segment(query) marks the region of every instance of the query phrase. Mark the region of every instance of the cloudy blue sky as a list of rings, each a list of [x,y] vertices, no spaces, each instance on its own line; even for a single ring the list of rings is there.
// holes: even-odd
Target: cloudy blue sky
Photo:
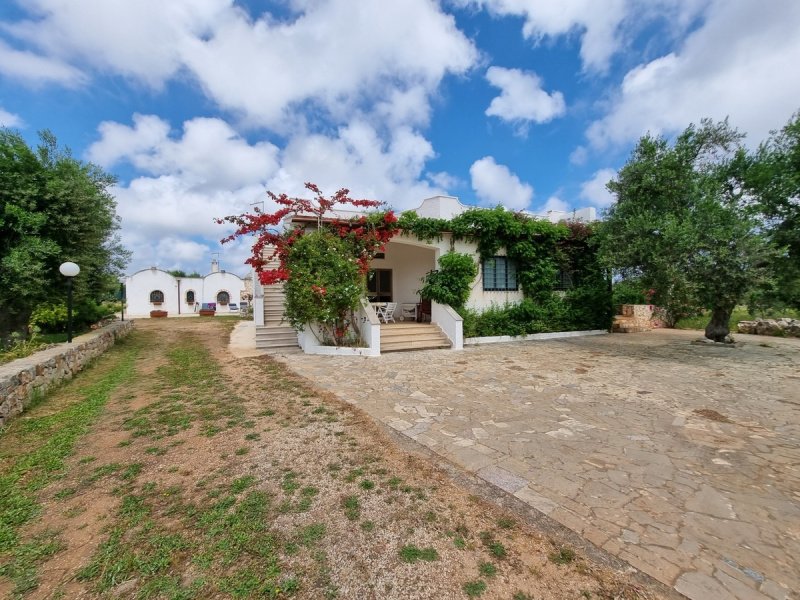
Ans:
[[[218,246],[225,232],[212,217],[242,212],[265,198],[264,189],[301,195],[303,182],[312,180],[329,193],[347,186],[355,196],[379,199],[400,210],[416,207],[426,197],[438,194],[456,195],[465,203],[540,211],[609,205],[605,184],[626,159],[635,140],[646,131],[671,135],[704,117],[729,118],[754,146],[800,107],[800,2],[793,0],[267,0],[4,0],[0,5],[0,123],[18,130],[33,144],[40,129],[49,129],[80,158],[95,162],[119,178],[115,189],[124,242],[134,253],[129,272],[153,265],[207,272],[212,252],[221,252],[222,267],[244,275],[247,243]]]

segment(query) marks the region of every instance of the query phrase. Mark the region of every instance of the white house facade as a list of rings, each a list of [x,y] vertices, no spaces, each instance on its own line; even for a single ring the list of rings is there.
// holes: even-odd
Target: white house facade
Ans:
[[[450,307],[421,301],[419,292],[426,274],[439,268],[438,259],[451,250],[472,256],[478,268],[466,306],[480,312],[491,307],[517,303],[523,300],[523,293],[517,279],[515,263],[507,259],[505,249],[499,249],[496,256],[481,259],[475,241],[454,240],[452,235],[444,232],[440,240],[421,240],[412,234],[402,233],[395,236],[371,262],[367,297],[357,315],[365,349],[344,349],[340,353],[379,354],[381,350],[399,350],[448,347],[459,350],[463,345],[461,317]],[[283,284],[263,286],[255,281],[254,298],[254,316],[257,329],[257,347],[278,349],[297,346],[298,342],[305,352],[332,353],[331,348],[318,346],[310,329],[297,336],[283,320]],[[476,207],[462,205],[456,197],[436,196],[424,200],[414,212],[424,218],[450,219]],[[373,308],[388,304],[395,308],[394,316],[411,336],[412,327],[419,329],[414,335],[430,337],[428,346],[419,341],[395,342],[386,337],[387,330],[395,324],[381,324]],[[597,219],[594,207],[565,213],[550,211],[545,215],[529,215],[556,223],[562,220],[590,222]],[[336,218],[348,219],[364,213],[334,210]],[[285,224],[290,227],[304,224],[315,227],[305,217]],[[440,341],[434,333],[423,329],[435,325],[446,338]],[[278,264],[274,258],[267,268],[276,268]],[[265,248],[265,259],[272,253],[272,248]],[[415,321],[427,321],[430,325],[422,324],[411,325]]]
[[[166,311],[168,317],[195,314],[206,304],[215,304],[218,313],[238,312],[242,304],[250,301],[252,297],[251,276],[243,278],[235,274],[220,270],[218,262],[213,259],[211,274],[199,277],[177,277],[156,267],[141,270],[125,278],[126,300],[126,311],[132,317],[148,317],[151,311],[157,310]]]

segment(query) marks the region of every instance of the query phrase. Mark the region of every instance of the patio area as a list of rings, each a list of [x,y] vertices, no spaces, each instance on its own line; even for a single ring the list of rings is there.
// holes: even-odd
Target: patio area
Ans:
[[[473,347],[460,352],[429,351],[389,354],[372,359],[297,355],[281,357],[294,370],[453,463],[513,495],[598,546],[693,599],[795,598],[800,578],[800,340],[738,335],[743,347],[727,348],[690,344],[700,333],[662,330],[643,334],[602,336]]]

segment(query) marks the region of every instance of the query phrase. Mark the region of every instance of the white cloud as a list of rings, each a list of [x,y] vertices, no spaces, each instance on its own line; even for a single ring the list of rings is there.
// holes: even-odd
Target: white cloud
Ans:
[[[0,107],[0,127],[14,128],[18,128],[24,126],[24,122],[21,117],[15,114],[9,112]]]
[[[150,86],[159,87],[180,69],[183,63],[182,54],[191,38],[211,34],[215,24],[236,14],[229,0],[140,0],[132,3],[128,0],[28,0],[24,6],[35,18],[4,26],[10,34],[39,48],[50,56],[87,63],[102,71],[117,73],[139,80]]]
[[[433,173],[427,173],[427,179],[433,183],[436,186],[447,192],[451,192],[454,189],[463,185],[463,181],[458,177],[446,172],[437,172]]]
[[[392,114],[409,112],[416,121],[425,118],[427,110],[420,106],[420,91],[430,93],[447,73],[464,73],[477,60],[477,52],[472,44],[457,28],[453,17],[442,12],[437,4],[428,0],[408,0],[402,3],[364,2],[353,3],[349,0],[305,3],[303,13],[290,24],[268,22],[262,19],[253,22],[239,15],[221,21],[209,39],[193,38],[184,54],[184,61],[210,96],[225,108],[239,112],[254,123],[275,126],[284,122],[287,108],[310,100],[325,108],[340,122],[349,121],[354,109],[369,101],[383,101],[393,106]]]
[[[182,139],[174,140],[169,137],[169,124],[155,115],[133,115],[133,127],[114,122],[104,122],[99,125],[100,139],[89,147],[87,154],[89,159],[106,168],[120,161],[128,161],[141,171],[155,175],[175,175],[193,186],[217,189],[234,189],[241,186],[265,183],[277,170],[278,148],[268,142],[259,142],[252,145],[242,138],[224,120],[213,118],[197,118],[184,122]]]
[[[351,189],[352,195],[384,201],[398,210],[417,206],[421,198],[441,193],[440,187],[423,182],[425,163],[435,155],[430,142],[418,133],[408,128],[399,128],[392,132],[388,140],[383,140],[374,127],[365,121],[357,120],[339,129],[336,136],[326,136],[318,134],[300,135],[293,138],[282,153],[280,171],[267,183],[268,189],[294,194],[304,194],[303,183],[310,180],[315,183],[326,193],[332,193],[343,186]]]
[[[70,87],[75,87],[85,83],[86,78],[81,71],[58,59],[42,56],[32,52],[13,49],[0,40],[0,74],[36,85],[54,83]]]
[[[480,200],[487,204],[495,205],[500,204],[512,210],[524,210],[528,205],[533,197],[534,191],[531,185],[521,182],[519,178],[505,166],[497,164],[493,157],[488,156],[475,161],[470,168],[472,186]]]
[[[487,70],[486,78],[492,85],[501,89],[501,94],[493,99],[485,112],[490,116],[496,116],[506,121],[513,122],[524,122],[545,123],[565,113],[565,104],[563,94],[557,91],[549,95],[542,87],[542,81],[535,73],[514,69],[492,66]]]
[[[676,35],[684,30],[691,22],[708,0],[605,0],[601,2],[593,0],[487,0],[454,0],[457,5],[483,7],[495,16],[515,16],[524,19],[522,32],[525,38],[530,39],[536,43],[561,36],[576,36],[580,38],[580,55],[585,69],[603,71],[607,68],[613,55],[621,50],[629,39],[654,19],[661,18],[667,21]]]
[[[611,180],[615,178],[617,173],[614,169],[607,168],[596,171],[591,179],[582,184],[580,193],[580,197],[596,207],[606,207],[613,203],[616,198],[606,189],[606,184]]]
[[[218,106],[241,115],[250,124],[297,129],[298,105],[310,102],[328,112],[338,124],[347,122],[367,104],[377,103],[377,117],[389,119],[389,125],[424,125],[429,117],[428,97],[447,73],[464,74],[479,59],[475,46],[456,26],[455,19],[432,0],[406,0],[401,3],[334,1],[294,2],[292,6],[298,12],[292,20],[278,21],[267,12],[254,18],[229,0],[103,0],[32,0],[24,7],[34,18],[4,25],[5,32],[39,49],[46,57],[29,56],[26,64],[21,56],[11,63],[20,76],[31,69],[31,60],[49,61],[52,79],[73,83],[79,71],[58,60],[79,64],[103,73],[119,74],[157,89],[172,78],[189,74]],[[0,60],[3,70],[11,69],[6,60]]]
[[[755,2],[716,0],[707,12],[704,25],[690,35],[680,49],[636,68],[628,73],[607,115],[590,126],[586,134],[595,149],[633,141],[647,131],[654,133],[675,133],[707,116],[719,120],[729,116],[732,124],[748,134],[748,143],[753,146],[764,139],[770,130],[781,127],[798,107],[800,95],[800,77],[793,76],[800,61],[800,4],[794,0],[774,0],[767,8]]]
[[[569,156],[569,160],[571,164],[580,166],[585,164],[588,158],[588,152],[586,146],[578,145]]]
[[[545,204],[536,211],[538,214],[545,214],[550,211],[561,212],[565,212],[569,210],[570,206],[567,202],[557,196],[553,195],[548,198]]]

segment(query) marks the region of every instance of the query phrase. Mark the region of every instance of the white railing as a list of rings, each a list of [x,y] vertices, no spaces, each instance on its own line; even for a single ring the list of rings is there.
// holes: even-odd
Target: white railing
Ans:
[[[439,326],[450,341],[452,350],[463,350],[463,319],[451,306],[431,301],[431,322]]]
[[[253,310],[253,318],[256,326],[264,326],[265,322],[264,297],[264,289],[259,280],[258,273],[252,270],[253,296],[252,304]]]
[[[360,299],[360,307],[356,313],[361,339],[367,348],[372,351],[367,355],[374,356],[380,356],[380,322],[372,306],[365,297]]]

